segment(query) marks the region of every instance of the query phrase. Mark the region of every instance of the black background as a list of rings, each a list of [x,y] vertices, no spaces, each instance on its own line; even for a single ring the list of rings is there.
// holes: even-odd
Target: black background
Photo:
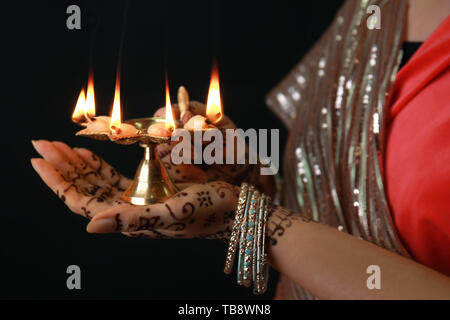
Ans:
[[[52,1],[17,2],[2,9],[2,104],[2,198],[0,298],[64,298],[239,299],[252,299],[251,290],[237,286],[233,277],[222,274],[225,246],[219,242],[202,240],[150,240],[132,239],[119,235],[92,235],[85,232],[86,220],[70,212],[43,183],[31,167],[29,159],[38,156],[31,146],[31,139],[65,140],[70,146],[89,147],[127,176],[132,176],[143,151],[137,146],[127,147],[75,137],[76,126],[69,121],[80,89],[86,82],[91,59],[94,71],[97,114],[109,114],[113,98],[124,1]],[[173,102],[179,85],[185,85],[193,100],[206,101],[213,57],[218,61],[224,110],[240,128],[283,128],[281,123],[265,106],[264,97],[300,59],[314,43],[332,20],[341,1],[187,1],[130,1],[122,62],[122,105],[124,118],[147,116],[164,104],[164,75],[167,70]],[[66,287],[66,268],[72,264],[80,265],[82,272],[82,290],[69,291]],[[66,29],[66,8],[72,4],[80,5],[82,30]],[[278,276],[272,271],[270,290],[263,298],[272,298]],[[282,146],[287,135],[281,131]]]

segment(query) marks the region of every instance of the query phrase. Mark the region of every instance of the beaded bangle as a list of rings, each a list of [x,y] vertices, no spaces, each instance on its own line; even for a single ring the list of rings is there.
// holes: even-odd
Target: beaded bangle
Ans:
[[[265,231],[267,220],[268,209],[270,198],[256,190],[250,185],[243,182],[239,196],[235,219],[226,256],[224,272],[230,275],[236,255],[238,252],[237,281],[238,284],[248,287],[253,283],[254,287],[253,294],[261,294],[265,292],[267,288],[268,274],[268,266],[266,262],[265,241]]]
[[[255,232],[255,217],[257,213],[257,208],[259,200],[260,195],[259,191],[254,191],[251,198],[250,203],[250,207],[248,212],[247,225],[247,232],[245,236],[245,250],[243,270],[243,282],[244,286],[248,287],[251,285],[252,273],[252,262],[254,254],[254,243],[253,239]]]
[[[260,267],[261,267],[260,260],[261,262],[261,242],[262,236],[261,232],[262,232],[263,219],[264,205],[266,198],[264,194],[262,194],[258,206],[257,213],[255,221],[255,227],[254,246],[253,269],[253,281],[254,285],[253,292],[255,294],[259,294],[260,289],[259,288],[261,273]]]
[[[264,207],[263,219],[262,230],[262,238],[260,243],[261,245],[261,259],[260,264],[261,262],[260,268],[261,272],[260,281],[257,286],[259,290],[258,294],[262,294],[266,292],[267,288],[268,281],[269,275],[269,266],[267,263],[267,253],[265,248],[266,242],[265,234],[267,223],[268,214],[269,208],[270,198],[269,196],[266,200]]]
[[[248,186],[245,182],[241,186],[241,190],[239,196],[235,219],[233,227],[227,252],[224,270],[225,274],[230,274],[232,270],[233,265],[236,253],[237,245],[240,232],[242,216],[246,205],[247,200]]]
[[[250,186],[248,191],[246,205],[244,210],[244,214],[242,218],[241,223],[239,242],[239,253],[238,262],[237,283],[241,286],[243,283],[244,274],[243,270],[244,262],[244,258],[246,251],[245,245],[246,243],[247,227],[248,213],[250,205],[249,204],[251,198],[254,190],[254,186]]]

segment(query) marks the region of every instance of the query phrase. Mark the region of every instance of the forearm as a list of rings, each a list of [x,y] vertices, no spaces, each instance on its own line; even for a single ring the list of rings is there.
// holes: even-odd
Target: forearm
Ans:
[[[303,219],[298,215],[278,207],[271,216],[268,222],[268,234],[270,238],[269,253],[269,263],[277,270],[321,299],[450,299],[450,278],[413,261],[333,228]],[[369,265],[378,265],[381,272],[381,289],[368,289],[367,280],[370,275],[366,271]]]

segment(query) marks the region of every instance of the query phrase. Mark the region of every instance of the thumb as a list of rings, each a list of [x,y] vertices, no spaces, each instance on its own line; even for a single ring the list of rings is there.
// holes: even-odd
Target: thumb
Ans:
[[[137,206],[129,204],[123,204],[98,213],[90,222],[87,226],[87,232],[92,233],[101,233],[128,232],[144,230],[153,230],[166,224],[163,213],[165,209],[163,204],[157,204],[146,206]]]

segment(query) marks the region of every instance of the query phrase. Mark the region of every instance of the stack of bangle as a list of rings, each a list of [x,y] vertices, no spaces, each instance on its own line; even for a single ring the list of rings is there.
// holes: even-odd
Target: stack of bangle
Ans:
[[[271,199],[245,183],[242,183],[241,187],[236,214],[226,257],[224,272],[228,274],[231,273],[236,254],[238,252],[237,284],[250,287],[253,281],[253,294],[262,294],[267,290],[268,274],[268,265],[266,261],[265,242],[265,233],[267,218],[268,206]]]

